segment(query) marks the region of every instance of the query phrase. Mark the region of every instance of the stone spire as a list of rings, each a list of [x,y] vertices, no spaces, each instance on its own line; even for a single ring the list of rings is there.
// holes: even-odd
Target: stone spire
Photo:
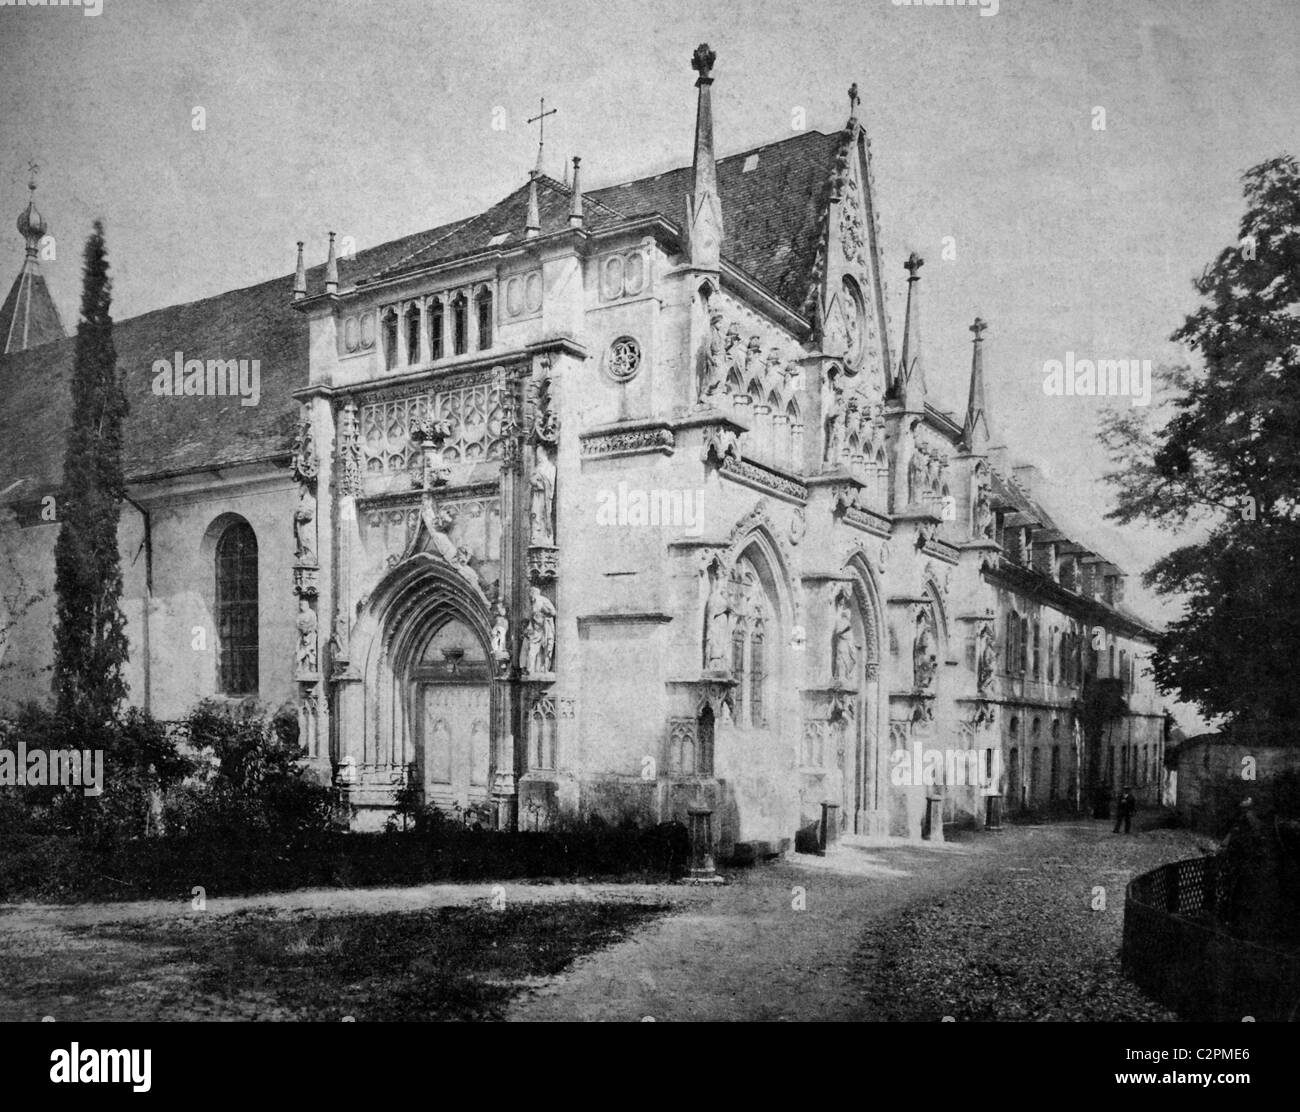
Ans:
[[[904,409],[908,411],[919,411],[924,409],[926,393],[920,339],[920,321],[919,272],[925,261],[913,251],[903,266],[909,272],[904,331],[897,387],[897,391],[904,401]]]
[[[530,174],[527,212],[525,230],[525,237],[529,239],[536,238],[540,231],[540,215],[537,184],[538,170],[533,170]]]
[[[569,226],[575,228],[582,228],[584,221],[584,211],[583,196],[580,181],[580,156],[573,156],[572,198],[569,216]]]
[[[969,330],[974,334],[971,376],[968,403],[963,429],[962,442],[967,451],[977,454],[985,454],[991,435],[986,398],[983,359],[983,334],[989,325],[978,316]]]
[[[338,294],[339,276],[335,245],[335,232],[328,232],[329,240],[328,254],[326,263],[325,282],[325,294],[330,295]]]
[[[297,255],[295,276],[293,288],[293,300],[302,300],[306,295],[306,270],[304,256],[304,241],[297,241]]]
[[[696,84],[698,94],[691,196],[687,199],[686,230],[691,265],[698,268],[717,270],[719,263],[723,227],[714,150],[711,100],[712,70],[717,55],[705,44],[699,44],[692,57],[692,68],[699,74]]]
[[[48,233],[48,223],[35,207],[34,200],[36,168],[33,164],[29,187],[30,194],[28,204],[18,217],[17,228],[25,242],[25,258],[19,273],[0,310],[0,354],[7,354],[28,349],[67,337],[59,315],[39,266],[40,243]]]

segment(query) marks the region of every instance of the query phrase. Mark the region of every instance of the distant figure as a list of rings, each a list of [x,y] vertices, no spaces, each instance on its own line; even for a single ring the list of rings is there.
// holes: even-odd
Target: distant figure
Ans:
[[[1130,788],[1126,787],[1117,803],[1114,833],[1119,833],[1122,822],[1126,834],[1131,833],[1131,825],[1132,817],[1136,809],[1136,800]]]

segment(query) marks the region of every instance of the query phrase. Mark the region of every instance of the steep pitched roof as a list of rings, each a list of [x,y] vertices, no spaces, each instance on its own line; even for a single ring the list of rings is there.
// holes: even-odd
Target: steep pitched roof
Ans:
[[[28,255],[0,310],[0,354],[8,354],[40,346],[65,337],[65,332],[58,312],[36,260]]]
[[[844,137],[809,132],[721,159],[717,166],[725,232],[722,255],[797,312],[804,302],[814,277],[819,215],[825,203],[836,152]],[[524,240],[528,188],[525,184],[490,209],[462,223],[385,270],[377,271],[361,281],[385,279],[425,266],[469,256],[494,246],[511,246]],[[686,197],[691,191],[691,166],[684,166],[649,177],[584,192],[585,228],[597,231],[637,217],[659,215],[680,227]],[[567,227],[571,188],[544,175],[537,178],[542,235]]]
[[[124,463],[128,479],[261,460],[288,453],[299,407],[291,392],[308,382],[308,323],[292,309],[292,274],[260,284],[115,322],[115,340],[131,407],[125,430]],[[814,279],[819,208],[823,205],[840,136],[810,132],[722,159],[717,167],[725,228],[724,256],[793,308],[801,306]],[[64,434],[69,422],[69,383],[75,343],[71,338],[0,356],[0,500],[8,502],[42,493],[59,483]],[[338,259],[340,281],[344,288],[481,252],[495,235],[507,233],[506,245],[523,238],[528,193],[526,184],[484,212]],[[257,407],[241,407],[238,398],[163,398],[152,395],[154,360],[171,360],[179,350],[185,359],[260,359],[261,398]],[[679,226],[692,171],[683,167],[627,183],[584,192],[584,227],[598,231],[635,217],[658,215]],[[570,187],[542,175],[538,180],[542,233],[568,226]],[[308,271],[308,294],[324,291],[324,266]]]

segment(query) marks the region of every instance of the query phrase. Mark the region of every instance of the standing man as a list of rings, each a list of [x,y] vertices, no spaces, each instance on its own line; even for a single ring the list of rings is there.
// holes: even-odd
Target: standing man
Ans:
[[[1136,801],[1130,788],[1126,787],[1117,803],[1114,833],[1119,833],[1122,821],[1125,834],[1131,833],[1131,824],[1132,816],[1136,809]]]

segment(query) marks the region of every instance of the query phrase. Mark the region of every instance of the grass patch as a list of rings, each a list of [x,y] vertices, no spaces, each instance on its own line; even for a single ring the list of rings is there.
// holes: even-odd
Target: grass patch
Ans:
[[[629,903],[558,902],[508,905],[499,911],[482,905],[413,912],[279,915],[258,909],[201,920],[116,924],[70,930],[68,934],[123,944],[141,960],[122,973],[122,980],[152,975],[166,979],[168,964],[184,963],[188,988],[178,996],[173,988],[170,1019],[185,1019],[186,997],[201,1016],[336,1021],[350,1014],[357,1021],[487,1020],[501,1019],[510,1000],[534,979],[554,976],[580,956],[617,942],[643,923],[670,910],[667,906]],[[96,1018],[153,1018],[116,1015]]]

